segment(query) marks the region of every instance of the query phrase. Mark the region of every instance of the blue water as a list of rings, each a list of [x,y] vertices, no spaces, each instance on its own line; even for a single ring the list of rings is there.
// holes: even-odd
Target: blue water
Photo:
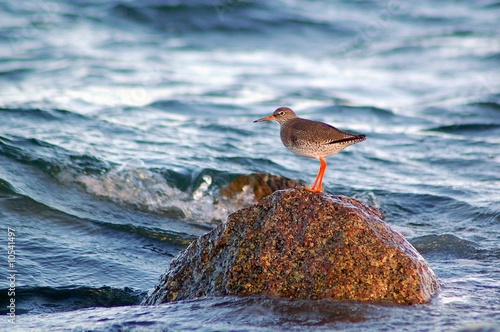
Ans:
[[[288,330],[453,331],[478,328],[500,328],[500,1],[364,1],[288,0],[270,1],[210,0],[120,0],[8,0],[0,2],[0,245],[0,330],[82,330],[113,331],[174,330],[235,331]],[[429,304],[416,306],[324,301],[298,301],[260,297],[204,298],[152,307],[138,305],[181,249],[225,219],[235,206],[217,201],[218,191],[239,174],[270,173],[312,183],[318,169],[319,161],[294,156],[281,145],[277,123],[251,123],[270,114],[279,106],[290,106],[302,117],[324,121],[344,130],[367,135],[367,140],[331,157],[323,186],[330,193],[350,195],[380,208],[387,222],[411,241],[440,278],[442,290]],[[9,294],[8,229],[14,230],[15,260],[15,296]],[[9,321],[7,304],[15,298],[15,325]]]

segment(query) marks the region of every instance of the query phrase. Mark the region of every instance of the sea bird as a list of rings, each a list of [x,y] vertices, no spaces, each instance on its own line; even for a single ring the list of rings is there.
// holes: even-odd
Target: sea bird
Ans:
[[[318,159],[320,162],[320,168],[312,188],[306,187],[307,190],[318,193],[324,191],[322,184],[327,164],[323,158],[336,154],[345,148],[353,144],[361,142],[366,139],[366,135],[357,135],[345,132],[325,123],[297,117],[293,110],[287,107],[280,107],[274,111],[272,115],[256,120],[253,122],[272,121],[277,121],[280,125],[280,134],[281,140],[285,147],[296,155]]]

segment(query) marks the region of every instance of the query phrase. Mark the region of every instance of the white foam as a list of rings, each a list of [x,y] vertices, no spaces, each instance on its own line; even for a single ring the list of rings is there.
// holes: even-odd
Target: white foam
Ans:
[[[87,192],[95,196],[107,198],[120,205],[133,207],[144,211],[163,214],[170,218],[193,222],[208,223],[225,221],[227,215],[235,211],[239,208],[253,203],[253,188],[245,188],[235,198],[221,197],[214,199],[217,189],[212,187],[213,181],[211,176],[206,174],[202,176],[203,181],[193,191],[185,192],[168,183],[167,179],[161,174],[148,169],[142,160],[133,159],[102,174],[82,174],[71,169],[59,174],[59,180],[63,182],[75,182],[81,184]]]

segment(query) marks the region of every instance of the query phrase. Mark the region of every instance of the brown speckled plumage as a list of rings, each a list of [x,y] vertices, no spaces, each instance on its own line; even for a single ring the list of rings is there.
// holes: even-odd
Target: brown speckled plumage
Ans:
[[[255,122],[274,120],[280,124],[280,135],[282,143],[291,151],[295,154],[306,157],[317,158],[330,156],[339,152],[348,146],[362,141],[366,139],[365,135],[357,135],[348,133],[340,130],[326,123],[310,120],[298,117],[290,108],[284,107],[279,107],[271,116],[254,121]]]

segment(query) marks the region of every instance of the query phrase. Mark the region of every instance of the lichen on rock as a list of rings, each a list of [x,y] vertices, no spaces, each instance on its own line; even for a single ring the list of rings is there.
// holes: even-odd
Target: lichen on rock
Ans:
[[[324,299],[370,301],[385,301],[397,303],[414,304],[428,302],[439,287],[436,276],[422,257],[405,238],[389,227],[382,219],[378,209],[370,207],[355,199],[347,197],[312,193],[302,188],[277,191],[262,199],[258,203],[238,211],[228,216],[227,221],[195,241],[175,258],[155,289],[145,300],[143,304],[156,304],[205,296],[239,295],[243,296],[256,294],[301,299]]]

